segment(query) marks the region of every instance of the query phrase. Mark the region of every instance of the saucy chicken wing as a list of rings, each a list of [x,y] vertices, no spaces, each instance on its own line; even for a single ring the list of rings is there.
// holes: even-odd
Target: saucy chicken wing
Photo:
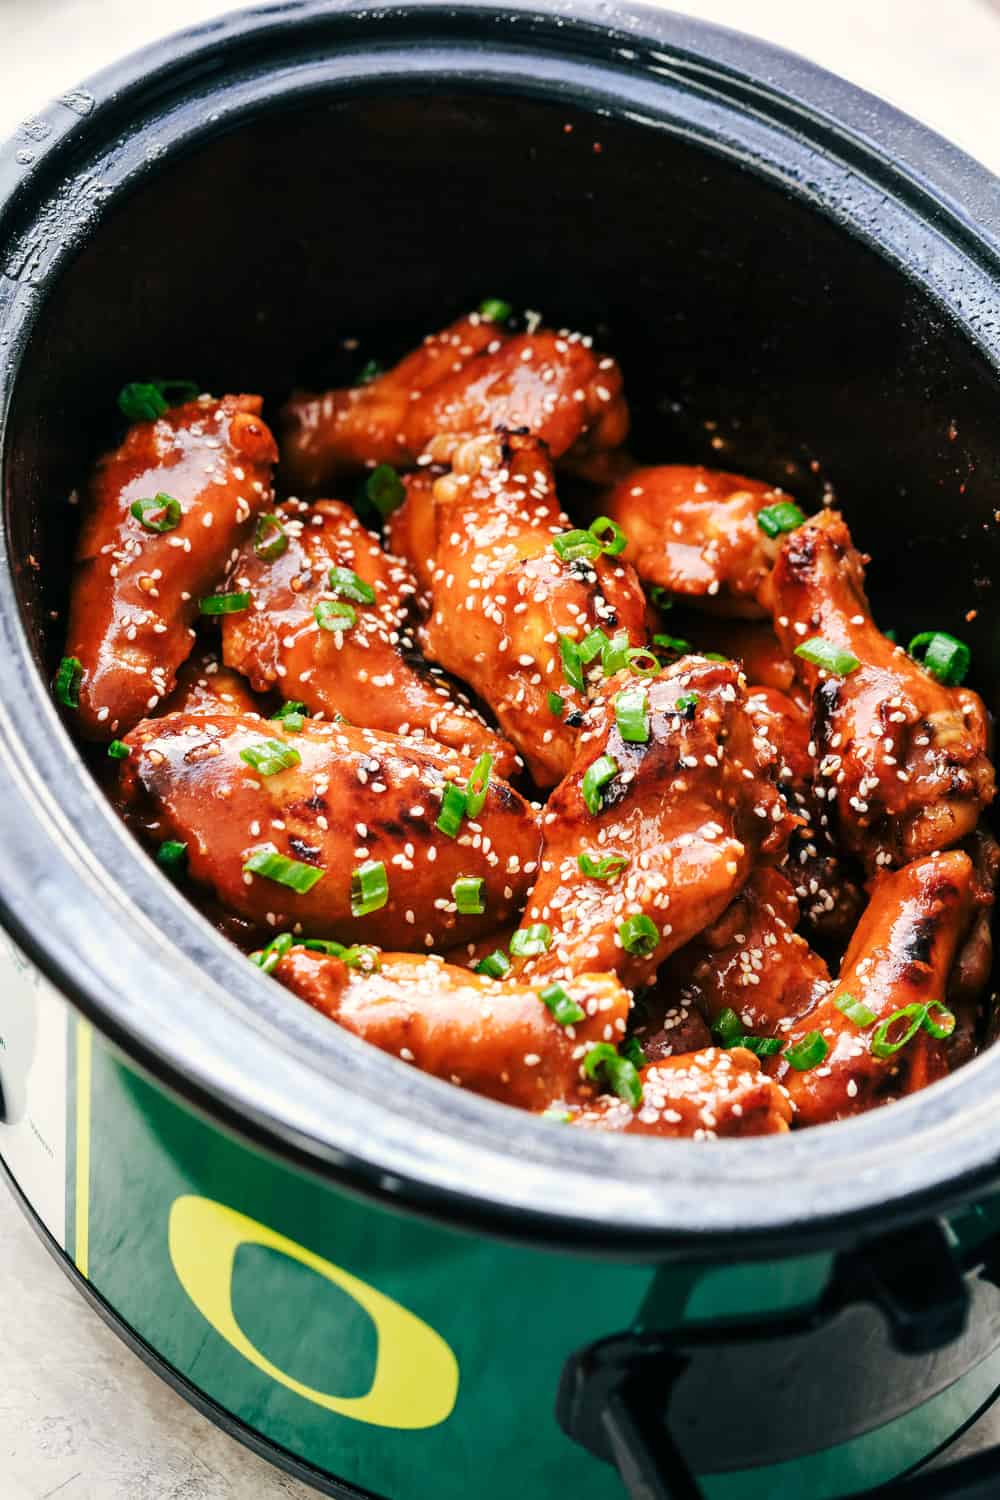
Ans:
[[[478,1093],[529,1110],[543,1110],[555,1099],[588,1098],[592,1091],[583,1074],[581,1060],[595,1043],[620,1039],[625,1030],[630,1001],[626,992],[611,974],[582,975],[573,982],[569,996],[587,1014],[574,1025],[561,1025],[541,1000],[538,989],[498,981],[447,963],[440,957],[382,953],[371,971],[347,966],[341,959],[294,946],[275,966],[275,977],[307,1002],[351,1032],[424,1071]]]
[[[452,470],[435,482],[432,497],[435,544],[430,609],[418,638],[426,655],[462,679],[491,704],[503,732],[519,750],[538,786],[551,787],[570,767],[588,694],[586,673],[602,673],[600,644],[586,663],[579,659],[577,645],[596,629],[616,645],[622,660],[626,649],[645,645],[645,600],[632,569],[609,555],[563,561],[552,542],[572,526],[558,504],[551,466],[543,446],[533,438],[509,434],[464,442],[452,455]],[[407,504],[428,499],[411,491]]]
[[[484,802],[478,813],[453,820],[454,837],[438,826],[448,811],[446,787],[455,795],[473,778],[474,762],[427,742],[306,719],[295,734],[257,717],[197,712],[144,722],[127,737],[130,755],[120,762],[120,795],[128,816],[147,838],[185,844],[188,870],[195,883],[209,887],[225,906],[263,928],[288,926],[307,935],[386,943],[401,949],[422,949],[476,937],[503,923],[522,906],[537,866],[539,840],[535,816],[523,798],[495,776],[479,792]],[[457,882],[472,898],[458,911]]]
[[[132,425],[121,446],[100,459],[91,482],[78,545],[71,595],[66,657],[80,662],[76,724],[87,738],[109,740],[124,733],[160,704],[173,688],[178,669],[192,650],[199,603],[225,576],[232,554],[271,499],[271,473],[278,456],[271,433],[261,418],[261,397],[241,395],[215,399],[207,395],[168,410],[160,419]]]
[[[649,983],[661,962],[718,918],[739,891],[757,860],[778,859],[794,822],[774,785],[775,763],[754,733],[738,671],[732,664],[688,656],[649,680],[621,672],[603,687],[589,711],[578,754],[567,777],[550,797],[542,821],[544,840],[541,870],[523,919],[521,945],[539,928],[545,942],[531,945],[523,964],[523,975],[616,971],[629,989]]]
[[[268,700],[257,697],[251,690],[244,676],[222,665],[215,651],[196,651],[179,669],[174,690],[161,706],[160,712],[163,716],[175,712],[226,712],[244,714],[258,714],[266,718],[270,716]]]
[[[313,492],[342,473],[382,463],[412,466],[437,434],[472,436],[500,429],[529,431],[545,443],[556,460],[576,444],[582,452],[618,446],[627,434],[628,416],[617,362],[592,352],[590,339],[566,332],[517,333],[477,311],[434,336],[390,370],[362,386],[319,394],[295,394],[283,412],[282,457],[291,486]]]
[[[864,560],[854,547],[841,515],[828,510],[787,535],[769,583],[777,635],[787,652],[817,640],[834,655],[835,670],[795,656],[797,672],[813,699],[812,737],[817,768],[815,796],[824,801],[839,842],[864,860],[869,870],[907,863],[970,835],[994,794],[994,771],[987,757],[988,723],[982,699],[966,688],[945,686],[875,627],[864,590]]]
[[[784,1090],[761,1071],[759,1060],[747,1049],[736,1047],[726,1050],[711,1048],[654,1062],[641,1069],[642,1103],[636,1111],[627,1101],[605,1095],[572,1116],[572,1123],[580,1126],[628,1133],[701,1139],[772,1134],[788,1131],[792,1111]]]
[[[488,751],[500,776],[509,776],[519,768],[516,753],[441,676],[410,665],[415,648],[407,626],[410,603],[416,586],[405,562],[383,551],[378,539],[363,527],[350,507],[337,501],[319,501],[311,507],[295,499],[279,507],[271,540],[263,547],[247,543],[234,568],[236,585],[251,594],[251,609],[223,617],[224,662],[245,675],[257,691],[274,690],[330,717],[339,715],[363,727],[411,736],[422,734],[474,758]]]

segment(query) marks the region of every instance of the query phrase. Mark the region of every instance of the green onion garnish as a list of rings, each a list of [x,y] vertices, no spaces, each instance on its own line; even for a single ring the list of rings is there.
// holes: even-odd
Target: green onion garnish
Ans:
[[[743,1036],[745,1028],[740,1018],[733,1009],[727,1007],[720,1012],[711,1025],[711,1030],[725,1049],[737,1044]]]
[[[740,1035],[735,1045],[743,1047],[760,1057],[772,1056],[782,1051],[784,1044],[782,1039],[774,1037],[760,1037],[752,1035]]]
[[[465,789],[466,806],[465,811],[469,818],[476,818],[484,807],[487,798],[493,762],[493,755],[485,752],[477,761],[469,778]]]
[[[272,513],[267,513],[259,516],[256,523],[253,540],[253,549],[258,558],[264,561],[274,561],[286,551],[289,544],[288,537],[280,517]]]
[[[324,630],[335,633],[350,630],[357,621],[357,615],[354,607],[339,600],[324,600],[317,601],[313,611],[316,622]]]
[[[957,1024],[957,1017],[939,1001],[930,1001],[926,1007],[926,1013],[923,1024],[926,1030],[934,1037],[938,1039],[945,1039],[953,1033]],[[943,1019],[939,1022],[934,1020],[931,1013],[935,1010],[939,1011]]]
[[[284,932],[273,938],[261,951],[251,955],[251,960],[267,974],[272,974],[280,960],[289,952],[294,943],[294,935],[290,932]]]
[[[563,562],[570,562],[582,558],[592,559],[600,555],[602,549],[600,544],[590,531],[575,529],[554,536],[552,545],[557,555]]]
[[[187,843],[174,840],[166,840],[160,844],[156,854],[156,861],[166,872],[173,876],[179,875],[187,866]]]
[[[278,740],[265,740],[246,747],[239,752],[240,759],[257,771],[263,778],[297,766],[301,763],[301,757],[297,749]]]
[[[804,523],[806,517],[798,505],[790,501],[780,501],[762,509],[756,517],[758,527],[770,538],[775,538],[780,534],[792,531]]]
[[[601,880],[613,880],[630,864],[628,857],[621,855],[607,855],[597,859],[585,852],[578,855],[578,868],[585,877]]]
[[[365,494],[384,520],[402,504],[406,495],[405,488],[395,468],[388,464],[380,464],[374,469],[365,482]]]
[[[547,702],[549,710],[554,716],[559,717],[562,715],[565,705],[565,700],[563,696],[550,690],[547,695]]]
[[[383,367],[378,360],[370,358],[361,369],[355,381],[355,386],[364,386],[370,384],[383,373]]]
[[[499,949],[481,959],[475,966],[475,971],[494,979],[501,979],[510,972],[511,966],[509,959],[503,951]]]
[[[460,877],[452,884],[452,894],[459,915],[479,915],[485,913],[485,903],[483,893],[484,879],[477,877]]]
[[[580,691],[584,690],[585,686],[578,644],[570,636],[560,635],[558,640],[559,650],[565,678],[568,683]]]
[[[130,505],[130,513],[148,532],[163,533],[173,530],[179,525],[182,513],[182,508],[178,500],[164,493],[158,493],[155,497],[136,500]]]
[[[721,663],[728,663],[734,659],[717,652],[708,651],[704,651],[699,653],[704,659]]]
[[[151,421],[159,419],[169,408],[169,404],[156,384],[149,382],[131,382],[123,387],[118,397],[119,409],[129,422]]]
[[[467,792],[450,782],[444,786],[440,811],[436,824],[437,829],[451,838],[456,838],[467,810]]]
[[[618,933],[625,951],[631,955],[642,957],[646,957],[653,953],[660,940],[660,932],[650,918],[642,913],[634,913],[625,919],[619,926]]]
[[[619,1056],[615,1048],[609,1043],[599,1043],[588,1051],[583,1060],[584,1074],[593,1081],[597,1081],[600,1074],[608,1088],[636,1110],[642,1102],[642,1085],[635,1065],[626,1058]]]
[[[309,712],[304,703],[297,700],[286,700],[271,717],[272,722],[280,722],[287,732],[300,732],[304,726],[305,718],[309,716]]]
[[[505,322],[511,317],[513,309],[511,304],[504,300],[496,298],[486,298],[479,304],[478,311],[481,317],[492,322]]]
[[[352,917],[362,917],[382,908],[387,904],[389,889],[384,862],[368,860],[352,872],[350,896]]]
[[[647,694],[643,688],[630,688],[618,692],[615,697],[615,714],[618,731],[623,741],[631,743],[648,743],[650,736],[650,724]]]
[[[561,984],[555,982],[539,992],[539,997],[558,1023],[563,1026],[570,1025],[585,1019],[586,1012],[576,1001],[571,998]]]
[[[537,923],[515,931],[511,937],[509,946],[511,954],[517,957],[534,957],[546,952],[551,945],[552,935],[549,926],[544,923]]]
[[[658,675],[661,669],[661,664],[653,652],[644,648],[631,648],[626,651],[625,656],[629,671],[636,675],[644,677],[654,677]]]
[[[683,695],[676,700],[675,708],[678,712],[692,718],[699,701],[698,693],[690,692]]]
[[[329,587],[332,592],[359,603],[370,604],[375,603],[375,593],[372,587],[353,570],[340,566],[332,566],[328,572]]]
[[[603,804],[603,789],[619,772],[620,768],[613,757],[604,754],[590,765],[584,775],[582,785],[582,794],[587,809],[593,814],[599,813]]]
[[[921,1028],[926,1029],[934,1038],[943,1039],[951,1035],[957,1023],[955,1015],[939,1001],[926,1003],[914,1002],[898,1010],[880,1023],[872,1034],[871,1051],[874,1056],[885,1059],[893,1055],[910,1042]],[[903,1021],[909,1022],[900,1036],[894,1040],[890,1040],[889,1033]],[[933,1020],[931,1010],[938,1010],[942,1016],[942,1021]]]
[[[616,556],[623,552],[628,544],[628,539],[619,525],[611,518],[607,516],[599,516],[591,525],[589,530],[598,542],[602,552],[609,556]]]
[[[108,756],[114,760],[122,760],[128,757],[131,752],[129,746],[119,739],[115,739],[108,746]]]
[[[924,668],[942,683],[949,686],[956,686],[964,681],[971,663],[971,653],[966,643],[945,632],[922,632],[912,638],[907,649],[908,653],[922,664]],[[918,654],[922,646],[925,650],[922,657]]]
[[[57,701],[66,707],[76,709],[79,705],[79,690],[83,673],[82,661],[75,657],[64,657],[61,661],[53,683],[53,692]]]
[[[637,1070],[647,1065],[648,1060],[637,1037],[633,1036],[626,1039],[620,1046],[620,1055],[632,1064]]]
[[[577,654],[580,662],[587,666],[598,654],[602,654],[610,644],[605,633],[600,627],[593,627],[577,645]]]
[[[875,1022],[877,1018],[876,1014],[852,995],[845,993],[837,998],[834,1003],[836,1008],[857,1026],[863,1028],[868,1026]]]
[[[604,678],[610,676],[624,668],[627,663],[630,648],[628,632],[621,630],[616,633],[602,650],[602,666]]]
[[[280,854],[273,844],[266,844],[253,851],[243,865],[243,872],[262,876],[290,889],[299,894],[307,894],[326,873],[323,869]]]
[[[199,609],[201,614],[209,616],[222,615],[245,611],[250,606],[251,596],[249,592],[232,592],[216,594],[202,598],[199,602]]]
[[[842,650],[834,644],[821,637],[813,637],[793,649],[795,655],[837,676],[848,676],[860,667],[860,661],[849,652]]]
[[[789,1047],[784,1054],[784,1058],[791,1067],[798,1071],[806,1071],[812,1069],[824,1060],[829,1050],[828,1044],[819,1031],[812,1031],[805,1036],[801,1042]]]
[[[673,607],[674,599],[672,595],[665,587],[654,584],[649,589],[650,598],[657,609],[665,611]]]
[[[347,947],[334,940],[322,939],[301,939],[299,945],[308,950],[315,951],[338,958],[348,967],[361,969],[370,972],[378,972],[381,968],[378,950],[368,945],[354,945]]]
[[[653,635],[653,643],[664,651],[681,656],[687,654],[691,651],[691,643],[685,639],[662,633],[658,633]]]
[[[560,1109],[554,1106],[550,1106],[543,1111],[539,1117],[541,1119],[562,1123],[568,1123],[572,1121],[573,1117],[572,1112]]]

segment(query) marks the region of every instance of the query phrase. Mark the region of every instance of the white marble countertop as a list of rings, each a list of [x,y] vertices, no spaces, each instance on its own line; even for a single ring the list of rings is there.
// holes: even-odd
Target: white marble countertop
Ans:
[[[50,1259],[0,1185],[0,1498],[8,1500],[244,1500],[306,1500],[313,1492],[269,1467],[221,1433],[164,1386],[93,1314]],[[840,0],[835,6],[808,0],[679,0],[672,8],[755,32],[815,59],[929,123],[1000,173],[1000,0]],[[213,0],[172,0],[168,7],[135,4],[135,0],[0,0],[0,138],[57,94],[120,55],[171,30],[235,7]]]

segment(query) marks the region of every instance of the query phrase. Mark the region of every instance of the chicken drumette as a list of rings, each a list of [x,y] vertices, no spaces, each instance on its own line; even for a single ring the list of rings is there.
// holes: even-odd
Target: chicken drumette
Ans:
[[[572,1123],[583,1127],[637,1134],[703,1139],[787,1132],[792,1112],[785,1091],[763,1072],[757,1058],[747,1049],[736,1047],[726,1050],[709,1048],[653,1062],[641,1070],[642,1102],[637,1110],[624,1100],[604,1095],[577,1113],[571,1113]]]

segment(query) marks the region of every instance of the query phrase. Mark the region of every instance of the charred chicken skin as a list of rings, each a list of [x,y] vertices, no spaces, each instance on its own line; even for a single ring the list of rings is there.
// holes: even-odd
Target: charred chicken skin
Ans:
[[[261,417],[261,397],[241,395],[217,399],[205,396],[168,410],[160,419],[132,425],[122,445],[99,461],[92,481],[78,544],[71,598],[66,656],[81,663],[76,723],[86,737],[106,741],[123,734],[156,708],[172,690],[178,669],[192,651],[200,601],[225,579],[232,554],[271,501],[271,475],[278,454],[270,431]]]
[[[365,530],[350,507],[338,501],[320,501],[312,506],[289,500],[274,513],[278,524],[269,547],[246,545],[234,568],[234,583],[251,594],[251,608],[223,618],[223,646],[226,665],[244,674],[258,693],[273,690],[331,718],[339,716],[368,728],[412,736],[421,734],[468,755],[492,754],[497,773],[506,777],[520,769],[515,752],[445,680],[409,664],[415,649],[409,630],[409,612],[416,585],[406,563],[383,550],[377,537]]]
[[[189,874],[231,910],[263,929],[293,927],[308,935],[360,942],[374,938],[400,949],[425,949],[474,938],[504,922],[523,904],[537,868],[539,838],[535,816],[526,801],[496,776],[489,779],[482,809],[449,836],[438,827],[446,786],[465,787],[475,770],[473,761],[426,742],[307,719],[295,734],[251,716],[197,712],[144,722],[129,734],[120,782],[123,806],[147,838],[185,844]],[[458,914],[454,892],[456,881],[479,880],[481,914]],[[353,872],[375,865],[374,891],[385,885],[385,897],[362,915],[356,909],[366,893]],[[291,863],[269,875],[258,868],[271,850]]]

